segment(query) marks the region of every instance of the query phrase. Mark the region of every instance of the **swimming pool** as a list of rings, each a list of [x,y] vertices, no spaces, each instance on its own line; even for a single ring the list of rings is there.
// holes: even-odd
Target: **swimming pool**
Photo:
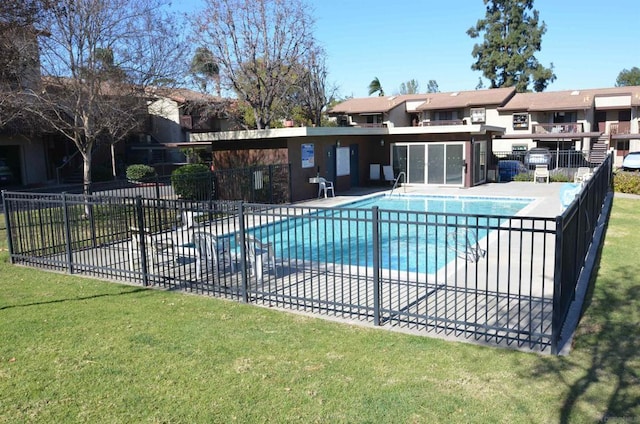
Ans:
[[[253,229],[252,233],[257,237],[273,244],[277,258],[369,267],[374,264],[374,245],[378,245],[380,266],[384,269],[432,274],[456,257],[456,252],[447,247],[447,236],[459,228],[472,232],[479,242],[506,217],[511,217],[534,200],[529,198],[492,198],[445,196],[386,195],[369,198],[346,204],[338,208],[322,209],[301,216],[289,218],[281,222]],[[376,219],[378,223],[378,242],[374,243],[373,227],[374,211],[377,211]]]

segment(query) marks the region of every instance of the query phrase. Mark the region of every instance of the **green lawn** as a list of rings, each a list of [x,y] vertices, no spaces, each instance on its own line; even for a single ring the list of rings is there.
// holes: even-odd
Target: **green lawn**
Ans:
[[[636,230],[640,200],[616,199],[589,308],[581,323],[573,352],[568,357],[555,357],[446,341],[336,323],[222,300],[180,293],[149,290],[9,265],[4,232],[0,238],[0,422],[186,422],[322,422],[331,423],[378,422],[382,423],[485,422],[596,422],[605,418],[614,422],[637,423],[640,416],[640,266],[640,233]]]

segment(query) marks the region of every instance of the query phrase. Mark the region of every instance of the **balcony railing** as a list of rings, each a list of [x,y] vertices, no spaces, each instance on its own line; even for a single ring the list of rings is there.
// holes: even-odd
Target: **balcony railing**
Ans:
[[[533,124],[533,130],[534,134],[566,134],[583,132],[583,123],[552,123],[550,124]]]
[[[629,134],[631,133],[630,122],[628,121],[624,121],[622,122],[614,123],[610,123],[609,126],[609,134],[613,135],[622,134]]]
[[[464,121],[460,119],[455,119],[457,120],[438,120],[422,121],[422,126],[438,126],[457,125],[463,125]]]

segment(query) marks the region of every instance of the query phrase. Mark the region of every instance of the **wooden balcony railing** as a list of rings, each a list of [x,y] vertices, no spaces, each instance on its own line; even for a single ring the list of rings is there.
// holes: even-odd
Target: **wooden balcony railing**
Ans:
[[[556,133],[561,134],[566,134],[583,132],[583,123],[552,123],[550,124],[533,124],[533,130],[534,134],[552,134]]]
[[[609,134],[613,135],[622,134],[629,134],[631,133],[630,122],[628,121],[624,121],[622,122],[614,123],[610,123],[609,126]]]

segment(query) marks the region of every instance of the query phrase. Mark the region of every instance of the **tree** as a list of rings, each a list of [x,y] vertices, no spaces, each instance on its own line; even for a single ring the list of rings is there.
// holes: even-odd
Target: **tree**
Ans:
[[[299,106],[302,112],[302,116],[316,126],[321,126],[323,112],[329,104],[334,98],[338,88],[334,85],[329,86],[327,80],[328,70],[326,64],[326,55],[324,50],[317,46],[305,59],[301,66],[301,74],[294,90],[297,94],[293,100],[293,104]]]
[[[475,44],[472,53],[476,61],[471,67],[474,70],[482,71],[484,77],[490,81],[491,88],[504,87],[515,87],[518,92],[528,91],[529,85],[533,83],[533,89],[538,92],[543,90],[556,79],[553,69],[553,63],[548,69],[538,62],[534,54],[540,50],[542,36],[546,31],[546,25],[539,21],[539,12],[533,9],[533,0],[484,0],[486,7],[486,14],[484,19],[478,20],[475,26],[470,28],[466,33],[472,38],[477,38],[484,32],[484,41],[480,44]]]
[[[429,80],[427,87],[427,93],[436,93],[440,91],[437,82],[434,80]]]
[[[25,94],[28,113],[39,118],[45,128],[65,137],[74,143],[83,159],[83,177],[85,192],[90,189],[92,156],[96,144],[105,143],[113,145],[133,133],[138,132],[146,114],[146,87],[171,81],[184,72],[180,41],[176,37],[177,30],[170,16],[163,14],[163,0],[58,0],[37,25],[47,28],[48,34],[41,38],[41,60],[44,77],[39,90],[29,90]]]
[[[221,94],[220,79],[220,70],[211,51],[205,47],[198,47],[191,62],[190,70],[196,82],[203,92],[207,92],[207,82],[212,79],[216,82],[216,93],[220,98]]]
[[[312,32],[314,21],[308,13],[309,7],[304,0],[206,0],[205,10],[199,14],[197,38],[198,42],[209,47],[219,67],[223,86],[235,92],[239,98],[253,109],[257,129],[269,128],[276,112],[275,105],[287,96],[296,81],[296,74],[298,67],[313,50],[315,42]]]
[[[400,87],[399,93],[402,94],[417,94],[419,91],[419,84],[417,80],[413,79],[411,79],[405,83],[403,82]]]
[[[40,76],[37,38],[38,32],[33,26],[40,18],[44,10],[44,5],[38,0],[24,0],[22,1],[10,1],[0,2],[0,129],[6,130],[9,124],[19,121],[23,117],[23,107],[20,103],[19,92],[24,89],[36,87]]]
[[[369,95],[371,95],[377,92],[380,97],[385,96],[384,91],[378,77],[375,77],[370,83],[368,87],[369,91],[368,90]]]
[[[616,82],[616,86],[620,87],[621,86],[640,86],[640,68],[636,67],[632,67],[630,70],[624,69],[619,73]]]

